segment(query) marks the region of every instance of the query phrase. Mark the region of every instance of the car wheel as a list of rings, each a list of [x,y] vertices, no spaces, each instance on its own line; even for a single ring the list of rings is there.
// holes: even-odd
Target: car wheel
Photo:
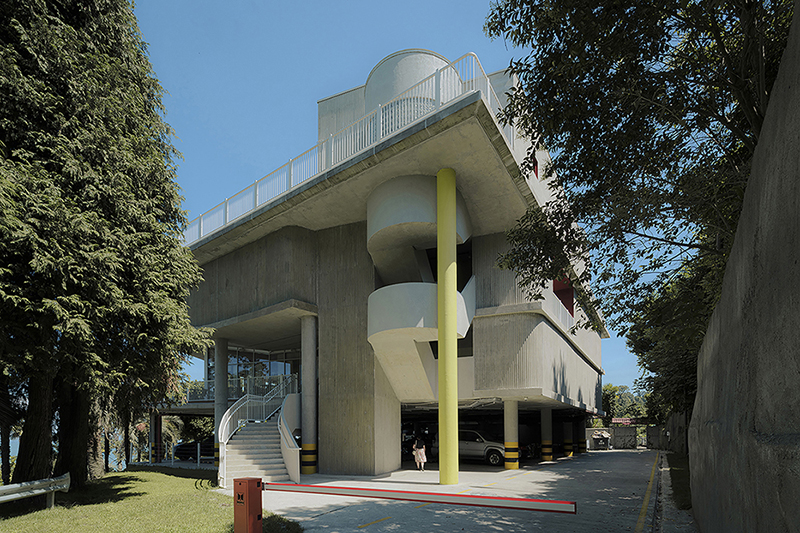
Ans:
[[[497,466],[501,464],[503,460],[503,457],[501,453],[495,450],[491,450],[487,456],[487,462],[493,466]]]

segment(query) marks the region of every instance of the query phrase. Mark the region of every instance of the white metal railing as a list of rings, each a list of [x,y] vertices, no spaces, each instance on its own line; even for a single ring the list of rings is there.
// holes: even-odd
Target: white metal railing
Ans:
[[[441,106],[449,103],[465,94],[478,91],[493,114],[500,110],[500,102],[475,53],[468,53],[429,76],[394,98],[350,125],[340,130],[245,189],[191,221],[184,232],[184,242],[188,245],[252,211],[261,205],[284,194],[296,186],[328,170],[376,144],[385,137],[398,131],[437,111]],[[515,133],[513,126],[508,125],[503,127],[504,136],[513,148]]]
[[[46,494],[47,498],[46,506],[49,510],[54,507],[54,497],[56,491],[67,492],[70,486],[70,474],[66,473],[60,477],[0,486],[0,503]]]
[[[267,394],[276,386],[280,385],[286,376],[278,375],[277,376],[228,378],[228,399],[237,399],[248,394],[260,396]],[[215,380],[203,380],[190,382],[187,391],[187,401],[191,402],[200,401],[212,401],[215,397]]]
[[[220,448],[219,465],[219,478],[224,481],[226,472],[225,446],[232,436],[249,421],[263,421],[268,419],[280,409],[284,398],[287,394],[296,393],[298,388],[298,379],[296,374],[282,376],[282,382],[274,387],[267,395],[261,396],[247,394],[238,399],[226,412],[221,419],[218,432],[218,436]]]

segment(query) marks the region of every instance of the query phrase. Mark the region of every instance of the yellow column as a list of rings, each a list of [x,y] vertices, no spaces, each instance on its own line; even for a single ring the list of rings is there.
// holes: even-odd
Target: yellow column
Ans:
[[[437,199],[438,301],[438,384],[439,406],[439,474],[440,484],[458,484],[458,400],[457,377],[457,318],[456,233],[456,177],[453,169],[446,168],[437,172]]]

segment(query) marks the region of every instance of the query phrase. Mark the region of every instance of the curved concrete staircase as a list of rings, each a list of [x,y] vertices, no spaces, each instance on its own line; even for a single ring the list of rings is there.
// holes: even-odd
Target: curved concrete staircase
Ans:
[[[288,481],[290,479],[281,454],[280,436],[275,417],[263,422],[249,422],[232,436],[226,446],[226,472],[225,487],[233,487],[233,479],[243,477],[261,477],[263,481],[270,482]]]

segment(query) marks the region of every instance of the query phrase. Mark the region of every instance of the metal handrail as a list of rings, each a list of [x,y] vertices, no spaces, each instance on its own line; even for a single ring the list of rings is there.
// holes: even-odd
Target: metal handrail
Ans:
[[[250,420],[266,420],[279,411],[284,397],[290,393],[297,392],[298,378],[296,374],[285,376],[282,382],[265,395],[261,396],[248,394],[236,401],[226,412],[221,419],[218,432],[219,448],[219,476],[221,483],[225,483],[226,469],[226,446],[231,437]]]
[[[479,91],[487,106],[495,116],[500,107],[500,101],[492,87],[489,79],[475,54],[470,52],[432,74],[399,95],[348,126],[340,130],[253,184],[191,221],[184,232],[184,242],[188,245],[213,232],[271,200],[281,197],[300,184],[321,174],[336,165],[373,146],[385,137],[437,111],[441,106],[469,92]],[[512,125],[505,125],[501,128],[510,146],[514,146],[515,131]]]

